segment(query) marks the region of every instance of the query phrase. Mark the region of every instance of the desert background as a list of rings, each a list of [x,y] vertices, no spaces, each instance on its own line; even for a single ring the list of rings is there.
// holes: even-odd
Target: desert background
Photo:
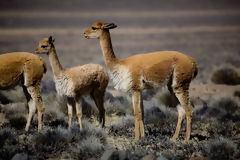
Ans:
[[[98,111],[92,99],[88,96],[83,96],[83,108],[84,116],[83,131],[79,131],[77,119],[73,119],[74,124],[70,131],[67,128],[67,108],[65,99],[56,94],[51,67],[47,55],[39,55],[47,61],[48,70],[42,79],[41,90],[45,108],[43,132],[37,133],[37,115],[33,119],[28,134],[24,130],[28,110],[25,98],[20,87],[7,91],[0,91],[0,159],[103,159],[142,159],[146,158],[153,159],[193,159],[199,157],[203,157],[211,159],[240,159],[240,39],[240,1],[236,0],[174,0],[170,1],[160,0],[137,0],[125,1],[91,0],[85,1],[63,0],[59,1],[55,0],[11,0],[7,1],[3,0],[0,4],[0,53],[20,51],[34,52],[40,40],[51,35],[55,38],[55,45],[60,62],[64,68],[89,63],[97,63],[103,65],[107,70],[98,40],[84,38],[83,33],[91,24],[98,20],[115,23],[118,27],[110,31],[114,50],[117,57],[125,58],[135,54],[164,50],[172,50],[179,51],[193,57],[199,65],[199,71],[196,79],[192,81],[190,91],[191,102],[194,108],[194,117],[192,123],[191,140],[187,142],[183,141],[185,134],[185,121],[183,122],[179,140],[175,142],[171,141],[177,122],[176,100],[168,92],[166,87],[159,91],[144,91],[145,125],[145,138],[139,141],[134,141],[134,123],[131,96],[115,90],[110,81],[105,97],[106,121],[106,128],[102,129],[97,126]]]

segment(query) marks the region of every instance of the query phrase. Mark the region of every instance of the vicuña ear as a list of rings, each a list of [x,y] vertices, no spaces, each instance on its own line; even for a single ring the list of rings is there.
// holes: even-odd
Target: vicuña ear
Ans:
[[[54,43],[55,39],[51,38],[53,37],[51,35],[48,39],[50,43]]]
[[[113,23],[105,23],[103,27],[103,29],[113,29],[117,27],[118,26]]]

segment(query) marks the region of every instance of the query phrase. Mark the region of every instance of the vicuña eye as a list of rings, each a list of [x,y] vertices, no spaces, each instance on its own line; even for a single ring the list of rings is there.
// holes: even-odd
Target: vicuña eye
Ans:
[[[96,27],[92,27],[92,31],[93,29],[94,31],[98,29]]]
[[[44,45],[42,46],[41,47],[41,48],[45,48],[48,47]]]

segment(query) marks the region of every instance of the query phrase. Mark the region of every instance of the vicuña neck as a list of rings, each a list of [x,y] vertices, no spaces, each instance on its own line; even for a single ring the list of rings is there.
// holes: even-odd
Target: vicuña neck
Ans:
[[[61,73],[63,69],[60,63],[56,53],[55,47],[54,46],[52,47],[51,48],[49,52],[49,59],[54,75],[57,76]]]
[[[103,31],[103,34],[100,38],[100,43],[101,47],[105,60],[106,64],[110,69],[111,70],[114,66],[115,65],[116,65],[118,59],[116,57],[113,50],[112,46],[111,39],[109,31],[105,31],[104,33]]]

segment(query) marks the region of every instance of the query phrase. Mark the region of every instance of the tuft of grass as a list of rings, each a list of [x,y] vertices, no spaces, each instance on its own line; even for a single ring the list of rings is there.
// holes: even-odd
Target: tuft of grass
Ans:
[[[101,160],[119,160],[117,159],[122,160],[133,159],[132,155],[130,155],[129,151],[127,151],[119,150],[121,151],[117,150],[106,150],[108,151],[104,152],[101,158]]]
[[[48,126],[53,127],[51,128],[63,127],[67,127],[68,125],[64,119],[62,118],[56,118],[58,119],[54,119],[50,121],[46,121]]]
[[[48,111],[50,112],[45,112],[44,116],[44,120],[47,121],[54,121],[52,120],[57,119],[57,114],[55,110],[55,112],[53,111]]]
[[[234,142],[229,139],[221,137],[219,138],[213,139],[207,142],[203,151],[204,152],[203,154],[211,159],[216,160],[223,160],[228,159],[230,160],[236,158],[234,157],[237,151],[237,146]]]
[[[3,128],[5,129],[1,129],[0,132],[0,150],[3,146],[4,148],[4,145],[15,145],[17,142],[16,135],[12,134],[14,133],[12,129],[8,128]]]
[[[216,107],[218,107],[225,110],[227,113],[231,113],[233,114],[239,111],[240,109],[240,107],[237,101],[238,100],[236,100],[233,98],[229,97],[225,97],[225,98],[220,99],[214,102],[213,103],[212,105]]]
[[[6,96],[1,93],[0,94],[0,104],[9,104],[11,102]]]
[[[10,125],[14,128],[18,130],[21,130],[25,127],[26,123],[27,122],[25,117],[21,116],[14,116],[16,117],[11,117],[9,120]]]
[[[83,130],[79,131],[79,125],[75,125],[70,128],[70,130],[60,127],[52,129],[44,130],[37,134],[33,136],[32,141],[34,148],[34,150],[38,153],[37,157],[40,157],[44,159],[54,157],[66,156],[66,153],[69,153],[70,157],[74,159],[88,159],[92,157],[99,158],[102,154],[105,149],[106,143],[106,133],[101,129],[96,127],[87,121],[83,120]]]
[[[132,136],[132,132],[130,131],[129,133],[129,129],[133,129],[134,125],[134,117],[131,115],[126,115],[126,116],[121,118],[121,120],[115,121],[114,122],[110,124],[110,128],[109,132],[113,134],[114,135],[120,136],[123,135],[127,135]]]
[[[159,96],[159,103],[164,105],[168,107],[176,107],[179,103],[179,102],[175,95],[171,94],[168,92],[163,92],[165,93],[160,93]]]
[[[18,140],[17,135],[15,135],[13,130],[9,128],[5,128],[0,130],[0,151],[1,159],[11,159],[13,155],[17,152],[17,148],[16,146],[18,142]]]
[[[97,158],[101,157],[102,153],[105,149],[104,150],[104,145],[99,138],[97,138],[93,135],[83,139],[73,147],[72,148],[73,152],[74,151],[78,158],[91,157],[97,157]]]
[[[63,151],[67,149],[69,142],[69,136],[67,130],[66,130],[59,128],[55,128],[57,129],[49,130],[45,130],[36,135],[34,135],[33,142],[34,147],[39,153],[39,155],[46,154],[58,154]]]
[[[234,92],[234,96],[238,97],[240,100],[240,91],[239,90]]]
[[[1,95],[0,97],[4,99],[2,100],[5,100],[6,104],[9,104],[6,102],[24,102],[26,101],[25,94],[24,96],[22,87],[18,86],[17,85],[14,89],[1,91]],[[0,100],[1,102],[1,98]]]
[[[6,116],[6,118],[11,119],[9,118],[15,117],[21,115],[23,115],[28,114],[28,110],[26,106],[26,104],[22,103],[10,103],[3,106],[5,107],[2,107],[2,111]]]
[[[227,67],[225,68],[221,68],[217,70],[212,74],[211,81],[216,84],[223,84],[232,85],[236,85],[240,84],[240,75],[238,71],[237,70],[237,69],[231,67]]]
[[[145,114],[146,123],[153,123],[155,127],[156,126],[158,126],[159,127],[163,125],[164,121],[165,118],[166,120],[167,115],[165,113],[167,112],[162,111],[160,107],[156,106],[152,106],[154,107],[150,107],[146,109]]]
[[[125,116],[126,114],[126,110],[119,101],[112,101],[112,103],[109,99],[108,101],[106,101],[104,105],[105,109],[106,115],[111,116],[116,116],[114,115],[121,116]]]

